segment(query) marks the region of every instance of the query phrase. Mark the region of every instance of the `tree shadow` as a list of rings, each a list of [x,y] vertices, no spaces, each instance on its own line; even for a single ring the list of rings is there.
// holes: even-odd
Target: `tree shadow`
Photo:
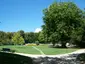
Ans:
[[[0,64],[33,64],[33,62],[31,58],[29,57],[19,55],[10,53],[0,52]]]

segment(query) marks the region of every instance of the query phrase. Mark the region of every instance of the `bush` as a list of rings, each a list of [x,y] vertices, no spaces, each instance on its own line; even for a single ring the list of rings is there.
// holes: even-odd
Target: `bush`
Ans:
[[[36,44],[26,44],[26,46],[36,46]]]
[[[35,41],[36,45],[38,46],[39,45],[39,41]]]

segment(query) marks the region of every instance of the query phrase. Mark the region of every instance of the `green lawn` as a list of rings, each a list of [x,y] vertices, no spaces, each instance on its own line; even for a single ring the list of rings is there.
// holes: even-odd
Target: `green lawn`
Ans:
[[[69,53],[75,51],[79,49],[73,49],[59,48],[48,48],[48,46],[46,45],[41,45],[37,46],[33,46],[39,49],[43,52],[45,52],[43,53],[49,55],[62,54]],[[37,50],[35,49],[31,46],[0,46],[0,49],[5,48],[10,48],[14,50],[16,50],[16,52],[20,53],[33,54],[42,54]]]

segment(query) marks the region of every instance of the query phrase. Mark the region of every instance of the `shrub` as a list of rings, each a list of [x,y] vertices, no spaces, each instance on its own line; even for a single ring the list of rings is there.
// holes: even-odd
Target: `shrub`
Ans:
[[[38,46],[39,45],[39,41],[35,41],[36,45]]]
[[[24,44],[27,46],[36,46],[36,44]]]

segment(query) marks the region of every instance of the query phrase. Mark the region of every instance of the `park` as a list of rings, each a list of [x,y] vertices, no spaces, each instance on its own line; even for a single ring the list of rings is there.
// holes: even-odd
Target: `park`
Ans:
[[[84,64],[85,62],[85,11],[80,8],[73,2],[67,1],[69,2],[57,2],[55,1],[48,6],[50,7],[45,8],[44,7],[42,19],[43,21],[43,25],[41,25],[42,30],[38,32],[26,32],[23,30],[16,31],[14,32],[10,32],[0,31],[0,62],[5,62],[1,64],[13,64],[12,62],[14,62],[14,64],[45,64]],[[13,61],[16,60],[16,62]]]

